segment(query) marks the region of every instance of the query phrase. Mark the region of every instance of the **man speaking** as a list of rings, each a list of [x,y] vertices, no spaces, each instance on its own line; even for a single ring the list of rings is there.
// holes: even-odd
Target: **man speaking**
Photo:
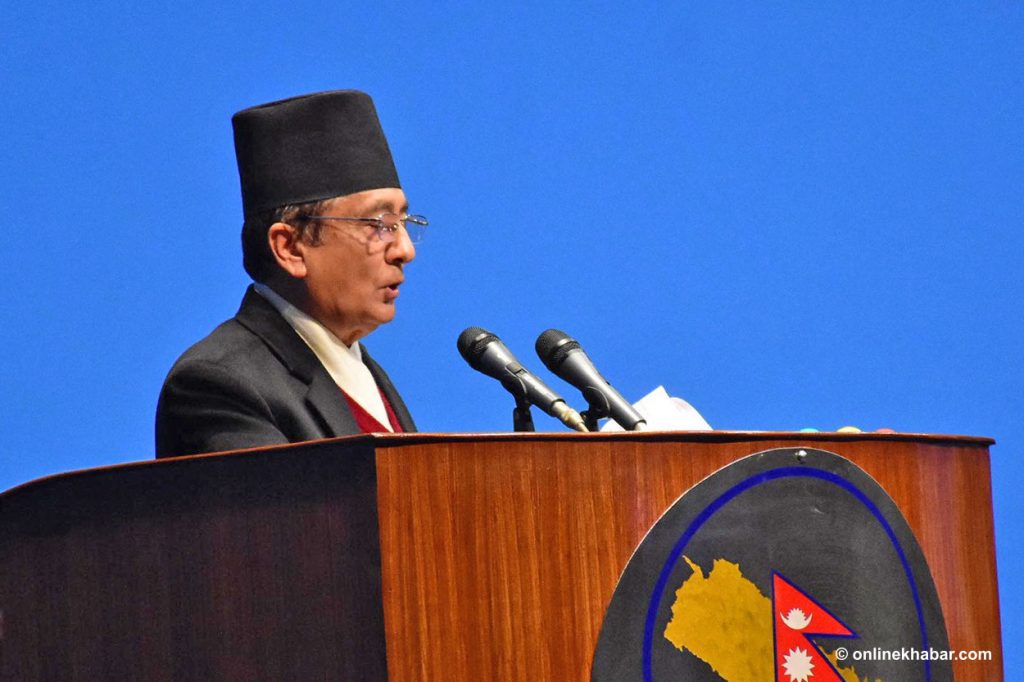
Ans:
[[[160,394],[156,418],[157,458],[287,443],[368,432],[416,430],[410,414],[387,375],[358,341],[394,317],[405,265],[415,258],[415,245],[428,221],[411,214],[371,98],[358,91],[332,91],[293,98],[243,110],[232,117],[244,212],[242,238],[244,267],[255,283],[247,290],[237,314],[183,354],[171,369]]]

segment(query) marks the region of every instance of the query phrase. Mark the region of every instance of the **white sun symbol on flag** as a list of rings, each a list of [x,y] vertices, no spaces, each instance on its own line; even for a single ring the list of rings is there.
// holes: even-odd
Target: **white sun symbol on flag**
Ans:
[[[807,652],[799,648],[789,650],[791,651],[785,656],[784,665],[785,671],[791,682],[807,682],[813,675],[812,669],[815,667],[810,657]]]

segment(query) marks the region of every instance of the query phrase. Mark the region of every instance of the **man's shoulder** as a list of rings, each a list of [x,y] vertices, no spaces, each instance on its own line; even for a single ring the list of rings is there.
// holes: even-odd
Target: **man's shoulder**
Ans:
[[[241,312],[220,325],[204,338],[185,351],[172,366],[161,389],[156,412],[156,448],[158,457],[217,451],[322,438],[328,435],[304,409],[304,400],[309,387],[275,354],[274,345],[282,343],[273,334],[283,335],[272,318],[266,326],[255,323]]]

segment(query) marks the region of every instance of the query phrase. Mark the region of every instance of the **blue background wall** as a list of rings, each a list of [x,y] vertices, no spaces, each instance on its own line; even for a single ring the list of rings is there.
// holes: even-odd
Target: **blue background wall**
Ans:
[[[992,460],[1004,636],[1007,645],[1023,639],[1024,598],[1017,571],[1024,532],[1021,317],[1024,195],[1024,7],[1019,3],[782,3],[639,3],[631,6],[507,4],[242,2],[230,9],[204,1],[147,8],[106,0],[78,9],[49,1],[0,5],[0,203],[5,211],[0,319],[0,490],[49,473],[152,457],[152,416],[161,380],[177,354],[235,311],[247,281],[239,261],[240,206],[228,117],[245,106],[315,90],[355,86],[374,95],[414,210],[431,217],[431,234],[408,271],[396,321],[367,340],[399,385],[424,431],[508,430],[510,402],[497,384],[469,370],[455,351],[455,337],[468,324],[490,328],[542,375],[531,346],[540,330],[559,326],[580,339],[611,381],[633,400],[660,383],[695,404],[718,429],[864,428],[993,436]],[[1008,678],[1024,673],[1024,653],[1006,649]],[[560,425],[538,414],[538,428],[560,430]],[[552,378],[579,407],[578,395]]]

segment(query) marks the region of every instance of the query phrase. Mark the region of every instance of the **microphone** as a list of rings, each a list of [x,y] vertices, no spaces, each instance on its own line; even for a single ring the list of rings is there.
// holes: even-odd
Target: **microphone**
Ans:
[[[480,372],[499,380],[505,388],[518,398],[524,398],[548,414],[558,419],[568,427],[580,431],[588,431],[580,414],[566,404],[564,400],[539,379],[522,366],[497,336],[479,327],[469,327],[460,334],[457,344],[460,353],[470,366]]]
[[[584,396],[590,405],[590,412],[599,411],[601,416],[609,416],[627,431],[642,431],[647,429],[646,421],[626,399],[603,378],[578,342],[563,332],[555,329],[549,329],[541,334],[536,341],[536,350],[541,360],[550,371],[582,391]]]

